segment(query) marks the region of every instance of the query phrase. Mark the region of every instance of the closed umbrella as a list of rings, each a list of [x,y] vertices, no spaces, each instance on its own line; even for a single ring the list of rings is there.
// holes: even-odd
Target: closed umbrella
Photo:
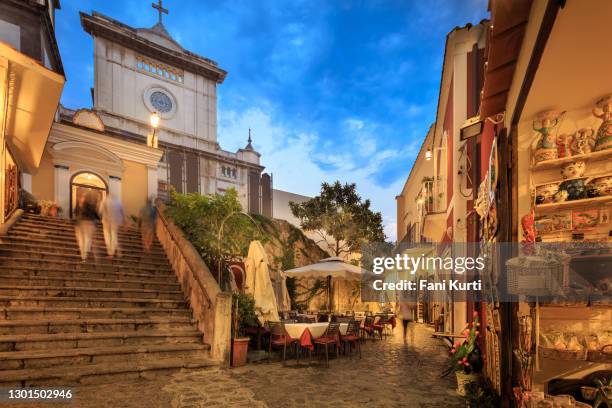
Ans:
[[[245,261],[246,275],[245,292],[252,295],[255,301],[256,313],[262,326],[268,321],[280,321],[279,317],[275,291],[270,278],[268,267],[268,261],[266,253],[260,241],[252,241],[249,247],[248,255]]]
[[[332,291],[331,283],[332,279],[339,279],[351,281],[360,281],[367,271],[361,267],[346,263],[341,257],[332,257],[324,259],[317,263],[285,271],[284,274],[289,277],[319,279],[327,279],[328,287],[328,302],[329,310],[331,310],[331,305]]]
[[[281,297],[282,301],[281,302],[283,306],[283,310],[287,311],[291,310],[291,300],[287,286],[287,285],[286,281],[287,277],[283,275],[281,278]]]

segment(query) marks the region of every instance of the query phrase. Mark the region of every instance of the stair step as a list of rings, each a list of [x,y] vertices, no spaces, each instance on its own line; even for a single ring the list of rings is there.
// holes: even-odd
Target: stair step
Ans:
[[[151,273],[152,272],[144,272],[140,273],[123,271],[119,272],[111,271],[101,271],[93,269],[89,270],[70,270],[59,268],[49,268],[26,266],[3,266],[0,266],[0,274],[7,276],[19,276],[25,278],[34,276],[50,278],[69,278],[76,277],[84,279],[108,279],[117,281],[122,280],[145,280],[150,283],[156,283],[177,282],[176,276],[171,271]]]
[[[48,224],[57,225],[74,225],[75,220],[69,218],[65,218],[45,216],[38,215],[29,213],[24,213],[19,221],[24,222],[34,222],[38,225],[44,225]],[[128,222],[123,224],[122,228],[126,228],[132,230],[138,230],[137,226]],[[97,221],[97,225],[101,225],[101,221]]]
[[[196,330],[183,330],[181,331],[145,331],[74,333],[32,334],[22,334],[0,335],[0,352],[36,350],[52,350],[74,348],[105,347],[131,346],[140,345],[165,344],[180,344],[189,343],[202,344],[202,334]]]
[[[187,369],[198,369],[217,366],[220,364],[209,358],[202,357],[197,359],[187,360],[179,358],[169,359],[162,359],[155,361],[143,361],[136,364],[132,362],[121,362],[90,364],[75,366],[62,366],[46,368],[11,370],[0,371],[0,384],[6,387],[66,386],[84,384],[114,383],[144,378],[148,379],[158,374],[167,374]]]
[[[104,307],[115,308],[120,307],[145,307],[168,308],[172,309],[181,308],[187,308],[186,301],[158,299],[128,298],[103,298],[75,297],[59,297],[37,296],[20,296],[18,299],[13,296],[0,296],[0,306],[26,306],[30,307],[37,306],[60,307],[95,307],[99,308]]]
[[[0,286],[5,285],[16,286],[20,285],[27,286],[45,286],[69,288],[81,287],[102,288],[133,289],[142,289],[180,292],[180,287],[178,283],[169,279],[167,283],[153,282],[146,280],[114,279],[83,278],[67,277],[24,276],[23,274],[12,274],[3,273],[0,269]]]
[[[22,234],[17,234],[14,230],[10,230],[5,241],[7,244],[12,242],[20,244],[44,245],[48,245],[53,242],[48,239],[44,239]],[[140,252],[143,251],[142,242],[134,243],[136,244],[128,243],[125,241],[120,241],[122,248]],[[154,240],[151,249],[151,254],[165,255],[164,249],[158,241]],[[75,240],[62,240],[62,247],[78,250],[78,245],[75,238]],[[104,245],[104,239],[94,239],[94,246],[99,245],[99,246]]]
[[[35,252],[60,255],[70,257],[80,257],[80,253],[78,248],[76,245],[68,247],[63,244],[59,245],[43,245],[26,241],[18,242],[12,240],[8,240],[0,245],[0,248],[4,248],[16,252]],[[120,259],[129,260],[141,260],[163,262],[168,262],[165,253],[160,252],[152,253],[144,252],[142,249],[138,251],[129,251],[124,248],[120,247],[121,254]]]
[[[13,296],[17,298],[31,296],[75,297],[89,297],[93,299],[110,297],[176,300],[179,301],[184,300],[184,296],[182,292],[178,291],[168,291],[145,289],[103,288],[105,287],[65,287],[43,286],[24,286],[20,285],[16,286],[6,285],[0,283],[0,296]]]
[[[46,259],[42,259],[13,256],[13,257],[0,254],[0,265],[5,267],[22,266],[29,266],[36,265],[37,267],[58,268],[68,268],[79,270],[97,270],[117,272],[123,271],[132,272],[136,271],[141,272],[155,273],[159,272],[168,273],[173,273],[169,263],[165,265],[157,265],[137,264],[135,265],[101,262],[101,258],[91,257],[84,262],[78,260]]]
[[[46,319],[36,320],[0,320],[0,334],[4,335],[27,334],[79,333],[90,332],[99,332],[136,331],[181,329],[185,330],[194,329],[194,321],[189,317],[173,317],[169,318],[162,318],[119,319],[115,318],[105,319],[100,319],[50,320]]]
[[[67,260],[77,262],[81,260],[79,253],[67,254],[69,253],[64,254],[52,252],[46,252],[34,250],[18,250],[12,249],[4,245],[0,245],[0,257],[27,257],[32,260],[40,259],[41,260],[49,260],[62,261]],[[169,266],[167,259],[150,259],[144,256],[141,258],[117,256],[111,259],[106,256],[97,258],[97,263],[104,265],[104,264],[113,265],[139,265],[155,267],[156,266]]]
[[[42,223],[27,219],[23,219],[15,225],[15,228],[22,227],[20,228],[28,229],[52,231],[56,231],[60,233],[67,232],[73,234],[76,223],[68,223],[64,225],[55,225],[51,223]],[[128,237],[135,236],[140,237],[140,230],[133,228],[119,227],[118,231],[119,235],[128,236]],[[102,223],[95,223],[94,225],[96,228],[95,233],[101,233],[103,229]]]
[[[32,227],[18,224],[11,228],[11,232],[23,236],[35,238],[46,238],[67,240],[72,243],[76,243],[76,237],[74,228],[72,229],[66,229],[65,231],[53,230],[42,228]],[[133,244],[143,243],[140,234],[124,234],[120,232],[118,235],[119,238],[119,242],[127,242]],[[91,237],[97,241],[104,241],[104,236],[102,230],[95,230]]]
[[[171,344],[140,346],[100,347],[94,347],[51,350],[35,350],[4,352],[0,352],[0,370],[8,370],[38,368],[45,368],[58,365],[78,365],[82,364],[121,361],[132,361],[155,360],[162,358],[171,358],[176,357],[189,358],[197,355],[203,351],[208,351],[210,347],[204,344],[197,344],[185,343],[183,344]]]
[[[117,382],[187,369],[219,365],[210,359],[210,346],[203,343],[203,335],[197,328],[192,312],[170,263],[161,244],[155,239],[151,252],[143,252],[140,230],[133,226],[119,230],[121,254],[113,259],[106,257],[102,226],[97,222],[90,258],[83,262],[80,258],[72,220],[30,215],[25,215],[0,241],[0,385],[5,386],[43,386]]]
[[[75,246],[77,243],[74,230],[63,233],[58,233],[51,231],[36,229],[38,230],[26,229],[17,225],[10,230],[9,237],[18,237],[26,239],[44,239],[56,242],[65,242]],[[142,241],[141,236],[127,237],[119,235],[119,243],[123,245],[135,247],[139,246],[142,247]],[[104,241],[104,237],[101,231],[92,235],[92,239],[95,244],[103,245]]]
[[[121,307],[113,308],[109,307],[103,308],[88,307],[84,308],[80,307],[4,307],[0,308],[0,320],[10,320],[43,319],[53,320],[62,319],[89,319],[96,318],[101,319],[108,318],[138,319],[160,317],[174,317],[191,318],[192,314],[191,310],[186,308],[179,308],[175,309],[169,308]]]

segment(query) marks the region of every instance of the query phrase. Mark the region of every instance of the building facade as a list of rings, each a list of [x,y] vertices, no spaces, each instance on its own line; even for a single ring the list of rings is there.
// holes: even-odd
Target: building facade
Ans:
[[[48,0],[28,1],[8,0],[0,3],[0,103],[3,108],[0,111],[0,224],[4,223],[18,208],[22,190],[31,190],[32,182],[32,175],[38,171],[50,130],[59,102],[65,80],[63,68],[54,33],[55,11],[59,6],[58,1]]]
[[[227,74],[216,62],[183,49],[170,35],[163,24],[161,8],[158,22],[151,28],[134,28],[96,12],[80,14],[83,29],[92,36],[94,44],[94,82],[92,90],[92,108],[75,110],[62,108],[52,129],[41,169],[33,181],[32,192],[37,199],[52,200],[63,209],[63,216],[70,216],[80,195],[94,191],[100,198],[110,193],[121,199],[127,215],[136,215],[148,197],[168,197],[170,188],[179,193],[221,194],[231,188],[236,189],[243,208],[252,213],[272,216],[271,176],[262,173],[259,154],[252,146],[250,131],[245,147],[233,153],[220,148],[217,135],[217,86],[223,82]]]

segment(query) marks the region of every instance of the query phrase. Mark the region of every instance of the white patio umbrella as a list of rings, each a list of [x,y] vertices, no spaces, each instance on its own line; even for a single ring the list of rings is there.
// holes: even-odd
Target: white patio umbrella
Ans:
[[[323,259],[317,263],[289,270],[284,272],[285,276],[297,278],[323,279],[327,279],[328,287],[328,306],[331,311],[331,279],[339,279],[351,281],[360,281],[362,277],[367,271],[361,267],[346,263],[341,257],[331,257]]]

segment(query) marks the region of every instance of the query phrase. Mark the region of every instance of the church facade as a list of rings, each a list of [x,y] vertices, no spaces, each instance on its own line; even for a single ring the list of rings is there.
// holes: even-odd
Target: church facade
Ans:
[[[259,154],[252,146],[250,136],[245,147],[235,152],[223,150],[217,141],[217,86],[223,82],[227,74],[216,62],[184,49],[171,37],[162,22],[162,12],[168,12],[156,4],[159,14],[158,23],[150,28],[134,28],[96,12],[80,14],[83,29],[92,36],[94,44],[94,82],[92,90],[92,109],[73,110],[61,107],[53,124],[38,172],[32,175],[31,191],[37,199],[52,200],[61,208],[63,216],[70,216],[80,195],[94,191],[100,198],[110,193],[122,200],[126,215],[136,215],[149,196],[167,197],[171,188],[180,193],[221,194],[230,188],[236,189],[244,209],[252,213],[271,215],[271,177],[263,172]]]

